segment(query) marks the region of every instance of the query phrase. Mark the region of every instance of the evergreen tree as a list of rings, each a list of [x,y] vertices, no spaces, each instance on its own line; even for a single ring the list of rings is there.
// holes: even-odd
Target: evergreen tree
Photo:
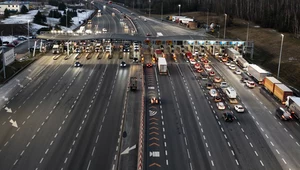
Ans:
[[[60,25],[65,26],[66,26],[66,15],[65,15],[61,17],[60,20]],[[73,21],[72,22],[72,18],[73,17],[69,16],[67,18],[67,27],[70,27],[71,26]]]
[[[8,9],[6,8],[4,11],[4,18],[8,18],[10,15],[10,13]]]
[[[29,11],[25,5],[24,4],[21,8],[20,12],[21,14],[25,14]]]
[[[43,24],[47,21],[45,16],[40,13],[42,12],[38,11],[36,15],[34,16],[33,23],[39,24]]]
[[[48,17],[57,18],[61,18],[62,17],[61,13],[57,10],[51,10],[48,15]]]
[[[66,8],[66,7],[65,3],[61,2],[58,6],[58,10],[65,10]]]

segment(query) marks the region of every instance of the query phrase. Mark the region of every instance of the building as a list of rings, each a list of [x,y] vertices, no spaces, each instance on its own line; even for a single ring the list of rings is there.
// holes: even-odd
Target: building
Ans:
[[[6,8],[7,9],[11,11],[21,12],[20,11],[21,9],[24,4],[27,8],[28,10],[29,8],[29,2],[25,2],[11,1],[6,1],[4,2],[0,2],[0,15],[3,15]]]

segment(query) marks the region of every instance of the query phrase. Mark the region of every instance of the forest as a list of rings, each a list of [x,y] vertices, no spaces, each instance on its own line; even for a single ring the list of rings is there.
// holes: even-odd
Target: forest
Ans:
[[[127,6],[133,8],[138,9],[143,12],[148,13],[150,8],[152,14],[161,14],[161,11],[163,11],[164,15],[171,13],[179,13],[179,3],[180,5],[180,12],[185,12],[200,11],[204,12],[215,13],[219,15],[226,13],[230,18],[235,18],[235,17],[251,21],[265,28],[273,28],[281,32],[286,32],[293,33],[296,37],[300,38],[299,22],[300,16],[300,5],[299,0],[112,0],[115,2],[123,3]]]

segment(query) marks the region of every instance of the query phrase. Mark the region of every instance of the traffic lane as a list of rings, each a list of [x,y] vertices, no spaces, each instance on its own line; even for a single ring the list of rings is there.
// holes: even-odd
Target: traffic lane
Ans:
[[[113,13],[115,13],[115,16],[112,16],[113,23],[114,27],[113,26],[114,30],[113,28],[114,31],[112,32],[116,33],[120,33],[124,32],[120,23],[120,19],[122,16],[121,17],[117,11],[110,8],[106,8],[106,11],[112,14]]]
[[[256,125],[254,121],[252,121],[250,116],[247,112],[244,114],[235,114],[238,119],[237,121],[239,126],[240,127],[235,130],[245,135],[243,139],[247,139],[247,141],[248,145],[246,144],[245,146],[251,146],[252,152],[250,152],[250,154],[254,152],[257,159],[256,161],[258,165],[257,164],[258,168],[261,166],[268,169],[277,169],[275,168],[281,169],[280,165],[276,158],[273,154],[267,143],[264,139]],[[234,105],[229,103],[226,96],[221,89],[217,88],[219,93],[223,98],[228,108],[235,113],[234,109]],[[238,76],[232,76],[232,80],[236,78],[239,80]],[[224,71],[223,74],[227,74]],[[228,74],[230,74],[230,70]]]
[[[56,137],[53,139],[53,136],[57,136],[61,130],[65,126],[62,120],[65,119],[66,114],[69,114],[69,108],[75,103],[71,100],[75,100],[76,97],[74,92],[82,92],[81,90],[82,86],[86,86],[85,79],[87,79],[90,75],[91,70],[94,70],[95,65],[90,64],[83,68],[79,68],[71,67],[70,72],[77,72],[74,76],[66,72],[66,77],[74,78],[70,81],[64,81],[64,79],[58,84],[56,88],[53,88],[53,93],[60,95],[59,99],[51,96],[51,99],[44,101],[50,106],[41,107],[41,111],[48,113],[46,118],[42,119],[45,122],[41,122],[40,126],[36,132],[34,140],[30,141],[30,145],[26,147],[26,152],[22,154],[23,158],[18,162],[17,166],[22,167],[30,166],[31,170],[37,166],[42,163],[45,157],[46,153],[46,149],[51,141],[55,141]],[[30,154],[34,153],[36,154],[26,157],[27,153],[28,155],[27,148]],[[37,145],[40,149],[35,149]],[[66,107],[69,103],[70,107]],[[32,162],[32,164],[28,164],[28,162]],[[66,106],[64,103],[65,100]],[[51,106],[51,102],[53,103]]]
[[[40,130],[42,122],[47,121],[47,115],[51,115],[52,113],[50,110],[54,109],[56,102],[61,95],[58,93],[53,92],[58,88],[60,88],[56,86],[61,84],[58,84],[48,88],[51,90],[45,91],[41,91],[35,96],[30,100],[35,102],[29,102],[22,110],[23,114],[19,115],[15,120],[19,123],[19,127],[20,129],[15,132],[13,130],[11,135],[15,137],[8,139],[11,141],[7,141],[8,144],[2,150],[5,158],[1,159],[6,162],[6,165],[14,165],[15,166],[14,162],[19,161],[19,157],[20,157],[25,153],[21,150],[26,150],[30,144],[32,140],[34,140]],[[65,77],[65,78],[62,82],[67,81],[65,82],[70,82],[73,73],[69,73],[69,77]],[[6,159],[16,159],[12,162],[6,161]],[[4,154],[8,152],[13,152],[8,156]],[[61,74],[65,74],[62,71]],[[59,83],[58,79],[56,82]]]
[[[157,97],[160,101],[161,97],[159,90],[159,83],[156,77],[156,68],[152,67],[144,70],[145,76],[145,87],[146,91],[145,98],[145,112],[146,110],[145,119],[146,119],[145,124],[145,133],[144,156],[145,154],[144,161],[144,166],[149,169],[154,170],[162,168],[163,169],[167,169],[168,163],[167,151],[166,138],[165,130],[163,123],[163,113],[161,109],[162,106],[160,102],[156,104],[151,104],[151,97]]]
[[[268,108],[264,107],[264,102],[269,103],[268,99],[261,100],[256,96],[261,94],[256,95],[250,91],[252,90],[246,90],[244,86],[238,80],[237,76],[232,76],[233,73],[224,68],[225,67],[222,63],[216,62],[214,66],[220,72],[223,68],[223,72],[222,74],[225,78],[236,90],[238,94],[244,105],[248,111],[253,121],[255,121],[256,125],[260,130],[264,137],[264,138],[279,162],[282,168],[290,168],[294,169],[300,168],[299,162],[294,159],[298,153],[298,147],[293,140],[286,132],[283,127],[279,124],[277,119],[271,111],[269,112]],[[295,152],[288,152],[286,151],[291,150],[291,146]],[[286,140],[282,141],[283,137]],[[262,132],[261,127],[263,130]]]
[[[208,143],[211,155],[214,165],[216,169],[224,169],[228,168],[233,169],[237,169],[239,168],[236,163],[235,159],[236,159],[235,155],[232,155],[231,149],[228,145],[225,136],[227,137],[221,130],[217,120],[216,119],[215,115],[212,111],[210,105],[214,105],[213,101],[209,100],[208,91],[206,90],[205,83],[208,81],[199,81],[195,80],[195,75],[191,71],[189,64],[180,64],[178,65],[184,76],[190,90],[191,96],[196,104],[195,106],[197,111],[199,115],[194,115],[196,121],[196,118],[201,121],[202,126],[205,131],[205,137]]]
[[[179,71],[175,64],[172,65],[168,65],[169,72],[173,81],[175,89],[177,96],[180,96],[178,100],[182,110],[184,124],[186,131],[185,131],[187,138],[189,149],[191,159],[192,167],[196,169],[211,169],[211,161],[209,161],[207,153],[203,139],[201,136],[200,130],[198,126],[198,124],[195,120],[194,114],[190,114],[194,112],[192,108],[188,95],[186,90],[181,90],[186,88],[184,84],[183,84],[181,76]],[[201,160],[203,161],[198,161]]]
[[[167,137],[166,141],[168,148],[168,154],[169,164],[168,168],[176,170],[176,169],[180,170],[185,169],[190,169],[189,161],[187,153],[187,147],[184,140],[185,135],[183,133],[182,127],[180,119],[182,120],[181,116],[179,116],[178,110],[176,107],[176,103],[179,102],[175,98],[173,90],[172,90],[169,77],[162,75],[163,76],[159,76],[160,88],[162,99],[161,98],[162,106],[162,110],[164,114],[164,120],[166,128],[166,137]],[[180,112],[180,113],[184,113],[181,107]]]
[[[38,78],[34,81],[38,83],[29,84],[28,88],[25,89],[27,90],[22,90],[18,95],[18,96],[13,98],[14,100],[5,106],[11,109],[13,113],[9,115],[6,115],[9,117],[1,117],[1,122],[3,126],[2,129],[4,130],[0,132],[0,136],[7,135],[8,131],[11,127],[11,125],[9,122],[10,119],[17,120],[17,123],[20,123],[20,121],[27,117],[30,113],[24,113],[25,109],[28,109],[31,104],[37,104],[32,102],[37,100],[38,102],[41,101],[45,94],[44,93],[45,91],[49,91],[54,85],[55,87],[55,83],[58,82],[60,77],[67,71],[70,66],[67,65],[57,66],[53,63],[48,69],[46,73],[41,73]],[[1,110],[1,112],[5,112],[5,110]],[[45,74],[45,76],[42,75]],[[5,138],[0,138],[3,139]]]
[[[45,66],[41,67],[40,66],[38,70],[30,71],[26,70],[22,76],[23,78],[24,76],[23,81],[17,77],[17,79],[12,79],[9,83],[9,85],[13,88],[6,90],[6,94],[3,94],[3,97],[7,97],[8,99],[6,103],[2,108],[0,112],[2,116],[0,118],[0,123],[3,125],[7,124],[11,118],[12,115],[16,114],[17,110],[20,110],[19,106],[24,105],[36,91],[39,88],[45,83],[47,79],[51,77],[53,73],[57,70],[58,66],[59,65],[49,64],[45,64]],[[12,109],[10,114],[7,110],[8,109]],[[47,76],[42,76],[45,74]],[[27,74],[28,76],[25,75]],[[3,90],[5,89],[0,89]],[[10,98],[8,97],[11,96]]]
[[[125,95],[125,108],[126,108],[125,112],[124,125],[123,131],[126,131],[127,135],[127,137],[122,139],[121,149],[121,153],[125,151],[126,148],[136,146],[136,149],[129,151],[129,153],[128,154],[124,153],[125,154],[120,155],[120,162],[119,166],[121,170],[130,170],[136,168],[137,164],[138,149],[139,143],[139,134],[140,120],[140,116],[143,111],[142,109],[145,109],[141,106],[145,104],[141,102],[145,100],[143,100],[143,90],[145,89],[139,88],[141,89],[133,93],[129,91],[127,91],[127,98]],[[143,66],[139,65],[131,65],[130,68],[130,77],[134,76],[138,78],[138,87],[142,87],[143,80],[145,80],[141,77],[144,76],[143,71]],[[135,101],[133,102],[128,102],[130,101]]]
[[[100,84],[104,83],[102,77],[103,72],[107,73],[105,64],[95,68],[93,73],[89,79],[89,81],[87,77],[84,82],[82,80],[81,86],[75,94],[74,93],[75,97],[71,96],[70,95],[71,101],[67,97],[65,101],[72,105],[67,108],[68,112],[67,115],[63,115],[64,119],[58,123],[62,124],[65,120],[64,126],[62,126],[62,133],[58,133],[61,130],[58,128],[55,129],[59,136],[52,135],[53,141],[54,141],[52,146],[51,142],[48,142],[49,153],[44,155],[44,163],[39,167],[52,167],[52,169],[58,169],[67,166],[71,159],[75,151],[78,147],[78,143],[82,136],[83,130],[88,122],[87,118],[90,118],[90,114],[95,114],[90,112],[90,106],[97,104],[95,97],[94,98],[97,88],[99,93],[99,82],[101,87],[105,87],[109,88],[109,86],[103,86]],[[91,103],[92,99],[95,102]],[[47,151],[45,147],[44,152]],[[106,81],[110,80],[106,78]],[[97,69],[99,71],[94,71]],[[83,84],[88,83],[85,85]]]
[[[120,147],[119,138],[122,134],[121,127],[121,118],[124,113],[125,95],[128,88],[127,84],[128,80],[128,76],[129,74],[128,70],[120,69],[115,77],[111,75],[111,78],[115,78],[112,86],[112,90],[110,91],[109,102],[106,106],[107,110],[102,120],[102,130],[93,135],[96,140],[96,134],[100,135],[100,139],[98,143],[94,142],[93,146],[96,148],[93,153],[92,148],[90,148],[91,153],[90,160],[86,160],[86,164],[90,165],[90,169],[112,169],[117,166],[116,157],[118,158],[120,153]],[[73,163],[71,167],[76,167]],[[100,159],[101,161],[97,161]]]

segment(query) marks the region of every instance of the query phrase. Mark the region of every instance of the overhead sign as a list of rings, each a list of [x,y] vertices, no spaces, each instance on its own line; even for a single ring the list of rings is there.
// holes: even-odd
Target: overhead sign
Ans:
[[[12,49],[8,51],[3,54],[3,58],[4,60],[3,61],[5,66],[7,66],[15,61],[14,47],[13,49],[12,47]]]

